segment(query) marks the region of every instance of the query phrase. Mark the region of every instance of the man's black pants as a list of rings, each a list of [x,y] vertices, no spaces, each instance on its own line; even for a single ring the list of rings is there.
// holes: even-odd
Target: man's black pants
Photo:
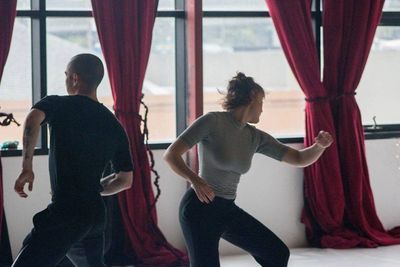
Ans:
[[[33,218],[34,227],[30,234],[24,240],[23,246],[12,267],[55,267],[66,255],[76,266],[83,267],[101,267],[105,266],[103,262],[104,231],[105,225],[105,208],[100,195],[91,199],[65,199],[52,203],[44,210],[36,214]]]
[[[191,267],[220,267],[218,248],[220,237],[250,253],[261,266],[276,267],[283,267],[287,266],[289,255],[289,250],[285,244],[271,231],[261,223],[236,205],[233,200],[228,200],[223,198],[217,197],[210,203],[206,204],[199,201],[193,189],[189,189],[184,196],[180,205],[180,221],[189,254]]]

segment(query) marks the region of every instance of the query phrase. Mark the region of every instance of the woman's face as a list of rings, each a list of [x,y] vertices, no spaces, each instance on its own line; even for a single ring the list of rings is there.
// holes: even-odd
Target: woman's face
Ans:
[[[252,123],[258,123],[260,119],[260,116],[263,110],[263,103],[265,96],[263,92],[257,92],[252,101],[250,102],[249,107],[249,122]]]

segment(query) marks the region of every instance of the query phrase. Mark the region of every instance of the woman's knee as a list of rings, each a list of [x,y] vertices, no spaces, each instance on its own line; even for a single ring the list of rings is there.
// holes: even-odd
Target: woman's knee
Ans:
[[[289,248],[285,245],[284,244],[280,246],[275,246],[272,250],[270,249],[266,251],[263,255],[259,256],[255,256],[256,261],[262,265],[260,266],[268,266],[285,267],[289,264],[288,263],[290,255],[290,252]]]
[[[288,262],[289,260],[290,255],[290,251],[288,247],[286,246],[285,246],[282,253],[283,254],[282,256],[282,260],[285,264],[286,262],[286,265],[283,266],[286,266]]]
[[[278,254],[277,252],[277,256],[276,260],[277,264],[276,266],[280,266],[285,267],[288,265],[289,258],[290,256],[290,252],[289,248],[285,245],[283,245],[279,250]]]

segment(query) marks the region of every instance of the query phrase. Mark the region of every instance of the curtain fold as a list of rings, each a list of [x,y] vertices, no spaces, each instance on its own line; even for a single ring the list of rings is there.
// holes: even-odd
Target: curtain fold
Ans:
[[[8,1],[0,1],[0,83],[8,55],[11,43],[13,28],[16,15],[16,6],[17,0],[10,0]],[[3,223],[4,216],[3,197],[2,167],[1,164],[1,152],[0,154],[0,241],[2,235],[1,231]]]
[[[384,0],[364,0],[361,5],[357,0],[324,0],[324,7],[323,21],[324,29],[324,77],[323,82],[325,87],[336,94],[335,104],[332,108],[337,134],[337,143],[341,168],[342,180],[345,193],[345,212],[347,225],[356,235],[350,238],[351,242],[364,247],[375,247],[380,245],[400,244],[400,235],[396,238],[394,234],[387,233],[377,215],[370,183],[365,151],[364,134],[360,111],[355,98],[356,90],[362,76],[370,51],[375,33],[381,17]],[[341,247],[351,247],[350,245],[343,243]]]
[[[354,95],[362,74],[382,11],[383,1],[367,1],[361,5],[354,0],[325,0],[323,17],[324,33],[324,78],[321,84],[317,55],[311,21],[311,0],[294,1],[266,0],[272,18],[287,60],[306,97],[306,127],[305,146],[312,145],[314,138],[320,130],[329,131],[333,136],[335,141],[331,147],[327,149],[319,161],[304,170],[304,205],[302,220],[306,227],[307,237],[311,245],[330,248],[370,247],[400,243],[399,239],[391,236],[385,232],[376,214],[369,182],[368,170],[365,157],[364,136],[360,113]],[[391,235],[398,235],[399,227],[391,231]]]
[[[103,0],[92,0],[93,12],[103,53],[106,63],[110,80],[114,102],[114,108],[116,116],[126,130],[130,143],[131,152],[134,165],[134,178],[132,188],[123,192],[118,195],[121,214],[126,233],[130,242],[130,250],[140,259],[139,266],[179,266],[187,264],[187,256],[169,244],[157,225],[156,210],[152,208],[154,201],[154,196],[151,183],[151,172],[147,150],[141,130],[140,104],[142,97],[142,87],[151,47],[152,35],[157,9],[158,1],[154,0],[143,1],[139,0],[125,1]]]
[[[305,111],[306,123],[306,135],[304,141],[305,146],[312,145],[319,131],[324,130],[330,132],[336,141],[333,119],[331,115],[330,94],[323,85],[320,79],[319,65],[311,21],[311,1],[306,0],[296,1],[266,0],[273,21],[285,55],[292,70],[307,99]],[[318,162],[305,169],[304,186],[304,197],[305,207],[302,218],[306,226],[307,236],[310,243],[315,244],[319,241],[319,232],[331,232],[341,228],[344,214],[344,195],[341,178],[337,147],[333,144],[323,155]],[[318,218],[318,224],[312,221],[309,214],[312,214]]]

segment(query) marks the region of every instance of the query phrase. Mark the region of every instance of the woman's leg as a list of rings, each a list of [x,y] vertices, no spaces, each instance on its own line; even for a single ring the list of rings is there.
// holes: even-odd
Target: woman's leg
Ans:
[[[222,233],[222,227],[223,223],[218,216],[214,216],[217,214],[215,203],[205,204],[200,202],[192,189],[190,189],[182,199],[180,207],[180,215],[179,217],[187,248],[189,254],[190,264],[191,267],[220,267],[218,248],[220,237]]]
[[[231,215],[230,213],[231,220],[221,237],[227,241],[245,250],[251,254],[262,267],[286,267],[287,265],[290,253],[288,248],[274,233],[253,217],[243,210],[237,207]]]

